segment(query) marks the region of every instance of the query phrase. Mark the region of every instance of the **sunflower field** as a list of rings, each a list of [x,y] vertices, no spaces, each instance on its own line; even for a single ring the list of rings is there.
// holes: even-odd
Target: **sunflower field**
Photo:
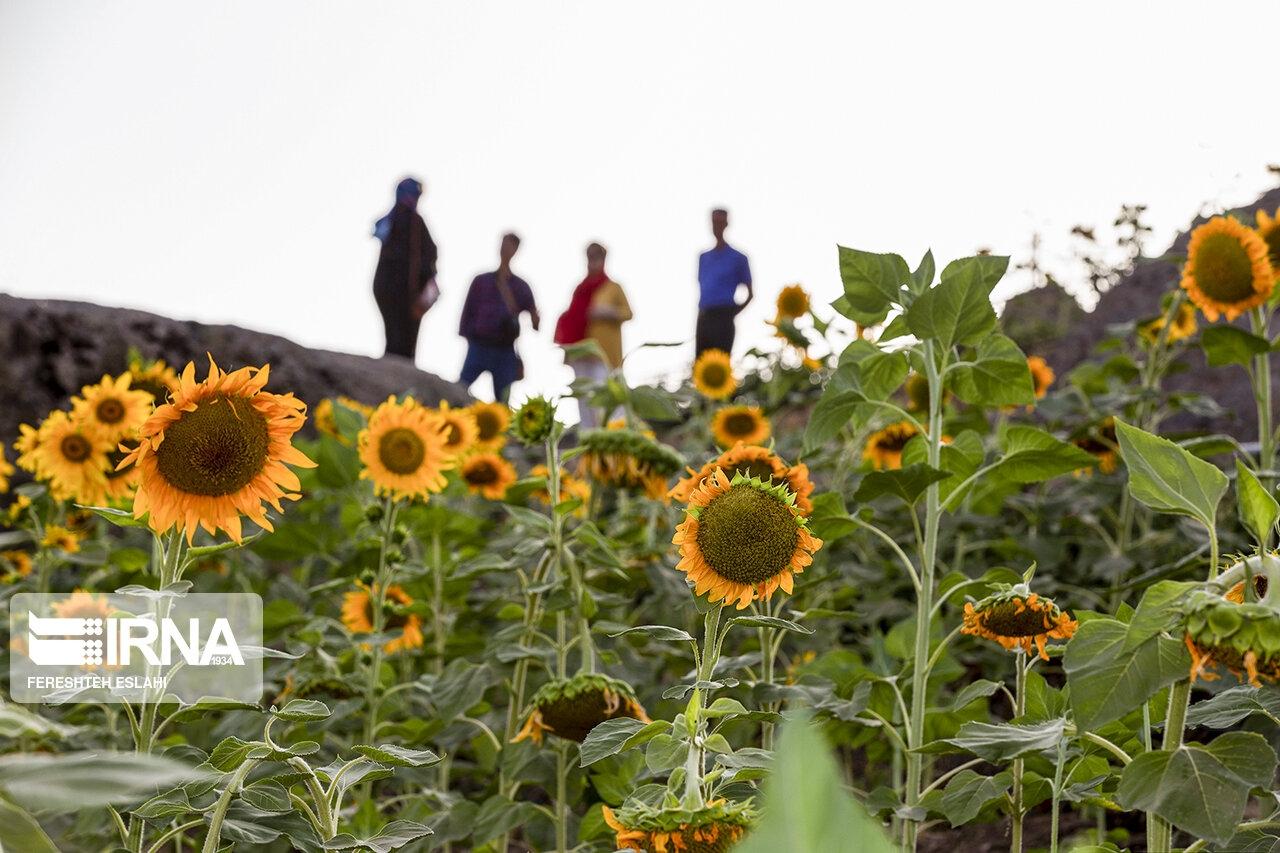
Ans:
[[[1142,321],[1115,328],[1095,358],[1062,377],[1003,333],[990,297],[1009,260],[983,254],[946,263],[840,248],[842,295],[827,307],[796,284],[778,294],[774,345],[738,361],[707,351],[678,388],[627,384],[620,374],[572,389],[607,416],[605,429],[565,427],[555,398],[457,408],[411,398],[302,400],[271,382],[268,365],[172,366],[139,357],[9,439],[1,463],[0,591],[58,594],[56,617],[110,620],[114,591],[161,603],[200,593],[255,593],[262,601],[262,699],[178,698],[157,687],[125,702],[83,701],[71,690],[37,703],[0,702],[0,845],[11,851],[643,851],[647,853],[935,850],[1280,850],[1280,792],[1275,781],[1280,712],[1280,562],[1274,550],[1280,507],[1270,352],[1280,264],[1280,223],[1265,214],[1254,224],[1219,216],[1195,229],[1177,282]],[[1216,371],[1244,371],[1254,391],[1257,440],[1165,429],[1179,412],[1209,405],[1202,395],[1167,391],[1164,381],[1197,349]],[[14,611],[6,657],[29,652]]]

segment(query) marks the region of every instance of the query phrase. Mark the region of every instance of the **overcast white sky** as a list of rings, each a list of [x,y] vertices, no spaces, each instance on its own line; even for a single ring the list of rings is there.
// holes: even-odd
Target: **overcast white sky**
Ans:
[[[692,340],[697,253],[710,245],[706,213],[717,204],[732,210],[731,241],[749,254],[761,298],[740,319],[738,353],[769,338],[763,322],[781,285],[803,281],[825,303],[839,294],[836,243],[917,257],[930,245],[942,260],[986,247],[1019,255],[1034,230],[1044,232],[1049,259],[1064,255],[1073,223],[1109,224],[1121,202],[1147,203],[1158,249],[1203,205],[1243,203],[1270,185],[1264,165],[1280,160],[1280,114],[1275,100],[1280,3],[1033,3],[577,2],[60,2],[5,0],[0,5],[0,291],[26,296],[73,298],[276,332],[307,345],[379,355],[383,331],[369,291],[378,246],[369,231],[406,172],[427,181],[423,211],[441,249],[442,300],[424,322],[418,365],[455,379],[465,348],[455,328],[470,277],[495,265],[499,233],[514,228],[525,238],[515,269],[532,284],[544,314],[543,331],[520,340],[530,376],[521,389],[558,391],[568,376],[550,342],[554,321],[583,272],[582,248],[595,238],[610,247],[609,271],[628,289],[636,314],[625,341]],[[645,350],[627,364],[635,379],[687,369],[692,344],[678,349]],[[1012,274],[1000,293],[1026,285]]]

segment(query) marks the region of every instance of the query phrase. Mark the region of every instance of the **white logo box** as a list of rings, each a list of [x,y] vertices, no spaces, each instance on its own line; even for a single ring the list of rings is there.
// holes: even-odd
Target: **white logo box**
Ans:
[[[171,591],[158,592],[139,587],[128,587],[113,593],[18,593],[10,601],[8,650],[11,698],[19,703],[180,701],[187,704],[209,696],[256,703],[262,697],[262,600],[253,593],[212,594]]]

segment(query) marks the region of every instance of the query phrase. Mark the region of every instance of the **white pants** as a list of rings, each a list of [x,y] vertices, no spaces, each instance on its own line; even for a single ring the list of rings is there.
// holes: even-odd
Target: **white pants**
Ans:
[[[586,379],[597,385],[602,383],[608,378],[609,368],[605,363],[597,359],[584,359],[570,362],[575,375],[575,379],[580,380]],[[600,426],[599,411],[589,401],[589,392],[577,398],[580,420],[580,429],[592,429]]]

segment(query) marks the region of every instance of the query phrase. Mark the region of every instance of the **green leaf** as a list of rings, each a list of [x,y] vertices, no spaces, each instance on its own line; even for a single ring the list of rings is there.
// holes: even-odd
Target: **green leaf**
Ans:
[[[838,247],[840,273],[844,287],[843,303],[840,307],[841,313],[865,326],[877,324],[883,320],[892,304],[902,301],[902,287],[911,276],[906,261],[896,254],[878,254],[842,247]]]
[[[641,386],[630,389],[630,397],[635,413],[644,420],[656,422],[672,422],[680,420],[681,416],[674,402],[673,396],[662,388],[650,386]]]
[[[262,742],[256,741],[252,742],[246,741],[234,736],[228,736],[218,743],[208,757],[208,763],[217,770],[224,772],[230,772],[241,766],[255,749],[266,745]]]
[[[1228,478],[1215,466],[1196,457],[1172,442],[1117,420],[1116,425],[1121,455],[1129,472],[1129,491],[1135,498],[1156,511],[1191,516],[1208,528],[1214,528],[1217,508],[1228,486]]]
[[[1117,791],[1117,800],[1127,808],[1155,812],[1179,828],[1212,842],[1223,843],[1231,838],[1243,816],[1251,788],[1271,785],[1277,757],[1266,739],[1255,733],[1231,732],[1222,735],[1209,744],[1187,743],[1172,751],[1159,750],[1140,754],[1123,771]]]
[[[1254,473],[1237,458],[1236,462],[1237,478],[1236,485],[1238,514],[1242,522],[1250,531],[1261,549],[1265,550],[1269,548],[1275,525],[1280,516],[1280,504],[1276,499],[1258,479]]]
[[[1234,364],[1244,366],[1250,366],[1255,355],[1267,353],[1271,347],[1266,339],[1230,325],[1214,325],[1207,328],[1202,332],[1200,341],[1209,365],[1214,367]]]
[[[330,710],[324,703],[314,700],[292,699],[283,708],[270,710],[271,715],[280,719],[291,722],[298,722],[315,721],[328,718],[331,714]]]
[[[955,749],[970,752],[987,761],[996,762],[1006,761],[1025,754],[1055,748],[1063,736],[1065,720],[1061,718],[1032,725],[1006,724],[993,724],[973,722],[964,723],[954,737],[938,739],[920,748],[922,752],[949,752]]]
[[[19,753],[0,757],[0,787],[7,797],[21,806],[46,812],[75,812],[108,804],[137,802],[154,794],[155,790],[204,778],[207,774],[185,764],[160,755],[117,752],[76,752],[63,754]]]
[[[969,273],[948,278],[945,274],[939,284],[917,297],[905,314],[906,325],[917,338],[935,340],[945,351],[958,344],[976,343],[986,334],[996,327],[996,316],[989,299],[990,288],[984,287],[979,279]]]
[[[780,851],[822,851],[826,853],[890,853],[894,849],[878,825],[846,791],[829,749],[814,726],[808,720],[797,718],[787,722],[782,729],[773,771],[765,783],[761,819],[753,831],[734,848],[735,853],[776,853]]]
[[[968,281],[989,295],[1008,269],[1009,260],[1008,256],[978,255],[952,260],[943,270],[940,277],[943,282],[955,279]]]
[[[877,352],[857,362],[857,375],[859,388],[867,398],[874,400],[884,400],[900,388],[908,375],[909,367],[906,355],[901,352]]]
[[[580,766],[585,767],[609,756],[617,754],[645,743],[672,726],[668,721],[660,720],[646,724],[631,718],[617,718],[603,722],[593,728],[581,745],[580,750]]]
[[[686,631],[669,626],[659,625],[646,625],[629,628],[609,635],[611,637],[618,637],[630,634],[640,634],[661,641],[673,641],[694,642],[694,638]]]
[[[333,850],[367,849],[375,853],[389,853],[432,833],[431,829],[425,825],[415,821],[399,819],[391,821],[371,837],[357,838],[348,833],[340,833],[322,844],[324,850]]]
[[[0,850],[11,851],[21,851],[21,853],[60,853],[56,847],[35,818],[13,803],[0,798]]]
[[[993,801],[1003,798],[1012,781],[1012,774],[1004,772],[991,776],[985,776],[967,769],[959,772],[949,781],[937,807],[953,827],[961,826],[977,817],[984,807]]]
[[[777,617],[761,615],[733,617],[728,623],[750,627],[758,627],[771,628],[795,632],[802,634],[814,634],[813,630],[790,620]]]
[[[688,741],[678,739],[668,734],[657,734],[648,744],[645,750],[645,763],[650,771],[657,773],[671,770],[684,764],[688,753]]]
[[[90,511],[117,527],[147,527],[147,520],[134,517],[131,511],[112,508],[76,504],[76,508]]]
[[[806,452],[811,452],[821,448],[837,435],[843,427],[850,423],[859,407],[867,404],[867,398],[861,391],[849,390],[832,392],[833,386],[829,386],[812,410],[805,430],[804,441]]]
[[[934,468],[922,463],[916,463],[897,469],[871,471],[864,476],[854,496],[856,502],[865,503],[884,495],[891,495],[900,499],[909,506],[913,506],[932,483],[939,482],[954,476],[948,471]]]
[[[1006,480],[1021,484],[1040,482],[1091,465],[1094,460],[1090,454],[1037,428],[1028,426],[1009,426],[1001,437],[1003,455],[992,467],[990,472]]]
[[[442,759],[430,750],[415,750],[391,744],[384,744],[379,746],[357,745],[353,748],[363,756],[381,764],[396,767],[421,767],[434,765]]]
[[[952,711],[959,711],[978,699],[990,696],[1000,689],[1000,682],[984,679],[979,679],[967,685],[956,694],[950,706]]]
[[[1035,402],[1034,387],[1024,354],[1012,340],[999,334],[988,336],[978,345],[974,363],[958,366],[953,373],[952,389],[961,400],[974,405],[993,406],[1024,405]]]
[[[1280,725],[1280,692],[1271,687],[1259,688],[1243,685],[1228,689],[1207,700],[1192,705],[1188,710],[1186,722],[1188,726],[1202,726],[1218,729],[1230,728],[1253,714],[1264,716],[1274,723]]]
[[[1187,676],[1190,669],[1190,658],[1183,641],[1154,635],[1135,647],[1126,647],[1128,626],[1115,619],[1097,618],[1083,623],[1067,646],[1063,659],[1075,721],[1082,730],[1094,730],[1140,707],[1160,690]]]
[[[919,294],[929,289],[933,283],[936,272],[936,264],[931,250],[927,250],[916,269],[911,273],[911,281],[909,285],[914,294]]]

